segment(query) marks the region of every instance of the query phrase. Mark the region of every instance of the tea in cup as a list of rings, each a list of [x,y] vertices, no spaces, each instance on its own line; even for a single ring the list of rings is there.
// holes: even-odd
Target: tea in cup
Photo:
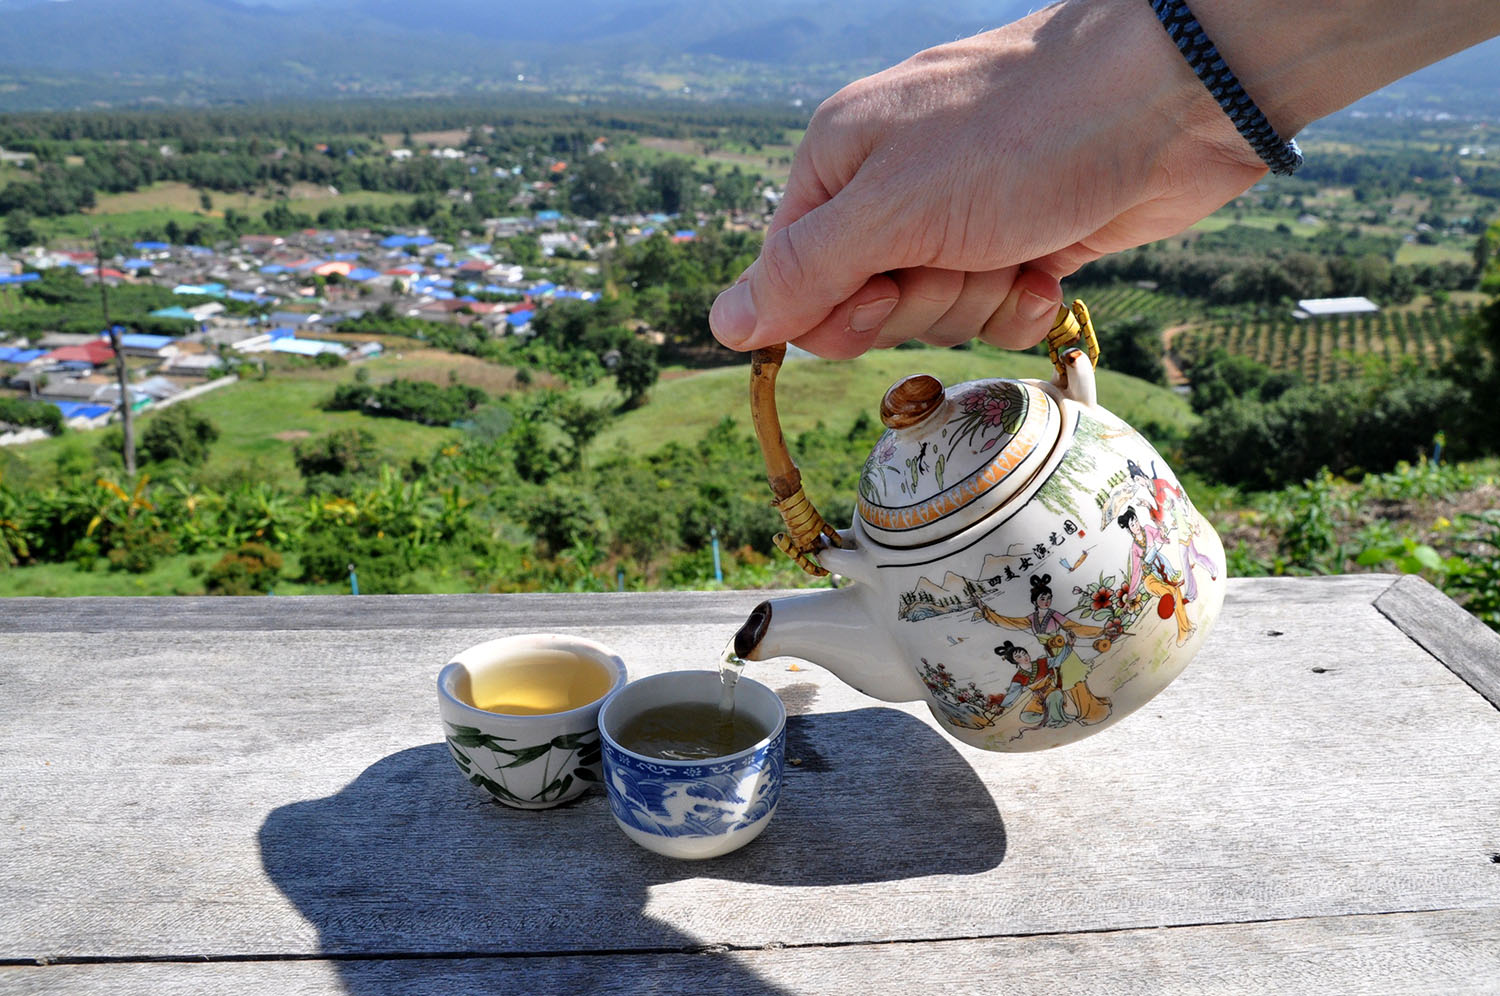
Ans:
[[[483,642],[456,655],[438,676],[440,714],[450,754],[465,779],[506,805],[527,809],[547,808],[571,800],[602,779],[598,719],[603,700],[627,681],[626,665],[611,649],[592,641],[564,635],[528,634]]]
[[[705,859],[728,853],[751,842],[768,826],[778,803],[783,776],[785,741],[785,708],[777,695],[762,683],[740,677],[733,693],[733,712],[720,714],[724,685],[719,671],[657,673],[629,684],[609,698],[599,715],[604,757],[605,782],[614,821],[627,836],[649,850],[674,858]]]

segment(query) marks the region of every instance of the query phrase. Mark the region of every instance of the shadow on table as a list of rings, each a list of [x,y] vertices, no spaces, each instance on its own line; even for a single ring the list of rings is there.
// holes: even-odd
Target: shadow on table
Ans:
[[[320,953],[334,960],[350,992],[380,994],[407,988],[455,993],[482,978],[485,986],[525,981],[520,991],[656,991],[662,973],[691,969],[727,992],[774,992],[775,988],[726,957],[683,959],[683,954],[726,939],[736,921],[778,922],[781,933],[766,942],[817,941],[821,927],[795,923],[796,900],[779,912],[751,906],[739,884],[820,887],[983,872],[1002,862],[1006,846],[1004,824],[985,786],[950,742],[913,716],[887,707],[788,717],[788,771],[777,815],[762,836],[741,851],[705,862],[676,862],[635,847],[613,824],[602,788],[552,811],[519,811],[480,799],[459,775],[442,743],[419,746],[382,758],[334,796],[283,806],[270,815],[259,832],[263,864],[272,880],[319,931]],[[675,925],[649,915],[650,887],[696,878],[690,922]],[[819,922],[847,916],[846,935],[877,911],[830,905],[819,908]],[[585,954],[612,950],[631,954],[605,958]],[[776,894],[759,893],[761,903],[778,903]]]

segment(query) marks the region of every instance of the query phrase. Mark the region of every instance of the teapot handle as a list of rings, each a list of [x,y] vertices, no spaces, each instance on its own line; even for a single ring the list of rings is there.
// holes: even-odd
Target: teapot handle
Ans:
[[[1082,350],[1087,357],[1091,368],[1097,368],[1100,352],[1095,332],[1087,308],[1082,300],[1075,299],[1071,308],[1061,306],[1047,338],[1049,358],[1057,371],[1053,384],[1068,395],[1085,404],[1095,404],[1092,377],[1087,378],[1088,384],[1070,385],[1068,353],[1073,347]]]
[[[821,548],[844,545],[837,533],[820,515],[803,492],[800,471],[791,457],[780,426],[775,399],[775,381],[786,352],[785,343],[752,351],[750,394],[752,421],[767,469],[768,478],[773,494],[773,505],[781,515],[788,531],[775,535],[773,542],[806,572],[815,577],[825,577],[829,572],[811,558]]]

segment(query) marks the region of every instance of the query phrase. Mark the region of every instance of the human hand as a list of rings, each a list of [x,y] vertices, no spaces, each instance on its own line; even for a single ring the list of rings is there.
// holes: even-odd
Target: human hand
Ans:
[[[794,160],[784,198],[771,220],[761,257],[713,305],[710,324],[721,343],[742,351],[786,340],[828,358],[846,358],[915,338],[944,347],[976,337],[996,345],[1023,349],[1045,336],[1062,298],[1059,280],[1099,256],[1172,235],[1206,216],[1260,178],[1266,170],[1176,51],[1147,4],[1137,0],[1068,0],[1001,29],[923,52],[891,69],[847,86],[819,107]]]

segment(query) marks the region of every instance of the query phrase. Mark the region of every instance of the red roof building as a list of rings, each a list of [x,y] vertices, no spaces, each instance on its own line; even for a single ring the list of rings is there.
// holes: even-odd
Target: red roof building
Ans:
[[[97,366],[111,362],[115,358],[115,353],[107,341],[100,339],[80,345],[60,347],[44,355],[43,361],[66,362],[87,362]]]

